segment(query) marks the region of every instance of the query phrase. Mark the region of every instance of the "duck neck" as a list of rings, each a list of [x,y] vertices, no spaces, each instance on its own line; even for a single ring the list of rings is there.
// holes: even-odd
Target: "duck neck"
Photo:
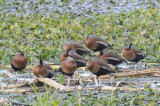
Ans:
[[[103,51],[104,50],[100,51],[100,56],[103,55]]]
[[[129,50],[131,50],[131,46],[133,45],[132,42],[129,46]]]
[[[42,68],[43,64],[43,60],[40,60],[40,65]]]
[[[22,55],[24,55],[24,53],[20,51],[18,52]]]
[[[71,51],[71,49],[70,49],[66,52],[66,56],[69,56],[69,51]]]

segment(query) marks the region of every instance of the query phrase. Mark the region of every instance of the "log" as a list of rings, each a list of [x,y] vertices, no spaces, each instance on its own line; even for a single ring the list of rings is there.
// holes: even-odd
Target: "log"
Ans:
[[[46,83],[46,84],[51,86],[55,88],[57,88],[61,90],[67,91],[80,90],[94,90],[98,88],[96,87],[85,87],[77,86],[79,87],[75,86],[77,87],[71,87],[67,89],[65,88],[66,87],[48,78],[39,78],[38,77],[39,81]],[[117,87],[105,86],[101,86],[103,87],[98,87],[99,90],[113,90],[111,91],[118,89],[122,91],[139,91],[144,89],[142,88],[137,88],[123,87]],[[154,89],[152,90],[156,90],[160,91],[160,89]]]
[[[48,78],[38,78],[39,81],[47,84],[48,85],[61,90],[65,90],[65,86],[64,86],[60,84],[55,81],[52,80]]]
[[[119,78],[120,77],[133,76],[147,75],[149,74],[158,73],[159,73],[160,69],[159,68],[156,68],[152,69],[145,69],[140,71],[136,71],[121,73],[116,73],[116,77]],[[111,76],[109,75],[104,75],[99,78],[103,79],[107,79]]]
[[[160,68],[151,68],[147,69],[143,69],[139,71],[152,71],[160,73],[158,72],[160,72]]]
[[[156,77],[160,77],[160,73],[153,73],[152,76]]]
[[[8,71],[4,71],[5,74],[11,78],[15,78],[17,77]]]
[[[88,90],[86,91],[91,90],[95,90],[108,91],[114,91],[118,89],[121,91],[140,91],[145,89],[141,88],[137,88],[123,87],[115,87],[107,86],[93,87],[83,87],[80,86],[76,87],[72,87],[68,89],[63,90],[65,91],[69,91],[82,90]],[[160,91],[160,89],[151,89],[154,90]]]
[[[26,103],[13,102],[12,103],[11,101],[12,105],[17,106],[29,106],[29,102],[28,104]]]
[[[142,88],[137,88],[123,87],[116,87],[106,86],[92,87],[81,87],[80,84],[77,88],[77,86],[75,87],[71,87],[67,89],[64,88],[66,87],[48,78],[39,78],[39,81],[41,81],[47,84],[48,85],[53,86],[51,87],[57,88],[61,90],[67,91],[80,90],[103,90],[103,91],[107,90],[114,91],[118,89],[122,91],[140,91],[145,89]],[[6,93],[11,92],[20,92],[22,93],[27,92],[33,92],[35,91],[31,88],[27,89],[29,88],[25,89],[10,89],[0,90],[0,92]],[[154,90],[160,91],[160,89],[151,89]],[[39,87],[38,87],[34,89],[36,89],[37,90],[41,88]]]
[[[17,84],[13,85],[5,86],[0,87],[0,89],[8,89],[15,88],[24,87],[28,86],[28,83],[26,82]]]
[[[115,87],[105,86],[100,89],[102,90],[107,90],[116,91],[114,90],[118,89],[122,91],[139,91],[144,89],[140,88],[136,88],[124,87]]]
[[[11,92],[9,93],[16,92],[21,92],[19,93],[28,92],[33,92],[35,91],[31,88],[26,88],[28,89],[10,89],[0,90],[0,92],[7,93],[8,93]]]

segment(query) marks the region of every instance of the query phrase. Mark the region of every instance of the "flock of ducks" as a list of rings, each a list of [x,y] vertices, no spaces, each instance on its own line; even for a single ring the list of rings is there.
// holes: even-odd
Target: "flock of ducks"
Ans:
[[[64,52],[60,57],[61,63],[59,68],[58,71],[65,75],[69,76],[69,79],[67,87],[69,86],[70,78],[74,73],[74,75],[73,79],[75,77],[77,68],[86,66],[88,70],[97,76],[99,80],[99,85],[100,83],[100,76],[103,75],[107,74],[111,74],[116,73],[113,71],[115,70],[111,68],[109,64],[110,64],[116,67],[117,66],[123,62],[126,62],[126,60],[136,63],[135,64],[134,72],[136,69],[136,65],[138,62],[146,57],[146,54],[142,52],[142,51],[138,49],[131,43],[128,48],[123,48],[122,50],[122,54],[125,59],[124,59],[118,55],[110,51],[109,50],[111,46],[110,44],[103,39],[99,37],[98,38],[95,34],[91,34],[87,36],[84,42],[84,43],[86,46],[86,47],[95,52],[99,51],[100,53],[97,55],[87,60],[82,57],[84,55],[90,55],[90,51],[82,46],[82,45],[72,40],[67,41],[63,46],[63,50]],[[44,64],[42,59],[40,57],[39,65],[35,66],[34,67],[32,70],[35,76],[38,77],[48,78],[52,78],[54,75],[52,68],[47,64]],[[16,72],[16,76],[17,75],[17,71],[19,71],[23,69],[27,66],[27,58],[28,57],[24,56],[24,53],[20,51],[13,57],[11,64],[12,70],[13,68]]]

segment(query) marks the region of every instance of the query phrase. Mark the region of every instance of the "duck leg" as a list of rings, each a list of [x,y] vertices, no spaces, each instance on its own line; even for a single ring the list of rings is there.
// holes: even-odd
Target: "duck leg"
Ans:
[[[137,63],[135,63],[134,71],[136,71],[137,65]]]
[[[66,87],[68,90],[70,82],[70,77],[66,80],[68,80],[67,87]]]
[[[115,73],[111,73],[109,78],[111,83],[111,86],[113,86],[113,82],[116,77]]]
[[[77,74],[77,69],[74,73],[72,80],[73,79],[74,80]]]
[[[96,76],[95,76],[94,80],[96,85],[98,85],[98,82]]]
[[[18,73],[16,71],[16,75],[17,83],[20,83],[18,76]]]

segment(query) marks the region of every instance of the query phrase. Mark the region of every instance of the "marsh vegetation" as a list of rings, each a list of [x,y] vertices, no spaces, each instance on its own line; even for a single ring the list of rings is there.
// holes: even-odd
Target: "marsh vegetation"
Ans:
[[[14,54],[19,50],[23,51],[27,56],[29,65],[25,71],[26,72],[19,73],[19,77],[23,80],[28,80],[35,77],[31,71],[32,65],[37,64],[38,60],[36,56],[41,54],[44,60],[53,63],[60,63],[59,57],[62,52],[62,46],[68,39],[72,39],[82,44],[85,37],[89,34],[94,33],[108,42],[112,45],[111,50],[121,55],[121,51],[123,47],[127,47],[131,42],[138,48],[140,48],[143,52],[147,54],[147,58],[139,62],[142,67],[138,69],[149,68],[160,68],[160,18],[159,20],[160,12],[160,2],[156,0],[120,0],[112,0],[108,1],[98,0],[47,0],[0,0],[0,67],[2,68],[0,71],[0,87],[15,84],[16,80],[7,76],[3,72],[11,69],[3,69],[9,65]],[[140,76],[117,78],[115,82],[121,81],[124,82],[121,86],[145,88],[141,91],[121,91],[117,89],[116,91],[104,91],[94,90],[70,91],[66,92],[51,88],[45,85],[45,89],[41,91],[35,90],[35,92],[29,92],[19,93],[21,92],[8,93],[0,92],[0,100],[7,99],[9,104],[34,105],[56,105],[97,105],[140,105],[144,104],[149,105],[160,105],[160,91],[151,89],[154,88],[160,89],[159,77],[155,77],[151,75]],[[122,71],[128,67],[133,70],[133,64],[127,66],[124,62],[118,71]],[[104,85],[110,85],[110,80],[104,80]],[[77,77],[81,75],[82,68],[79,72]],[[57,69],[57,66],[51,67]],[[63,83],[63,77],[60,77],[62,81]]]

